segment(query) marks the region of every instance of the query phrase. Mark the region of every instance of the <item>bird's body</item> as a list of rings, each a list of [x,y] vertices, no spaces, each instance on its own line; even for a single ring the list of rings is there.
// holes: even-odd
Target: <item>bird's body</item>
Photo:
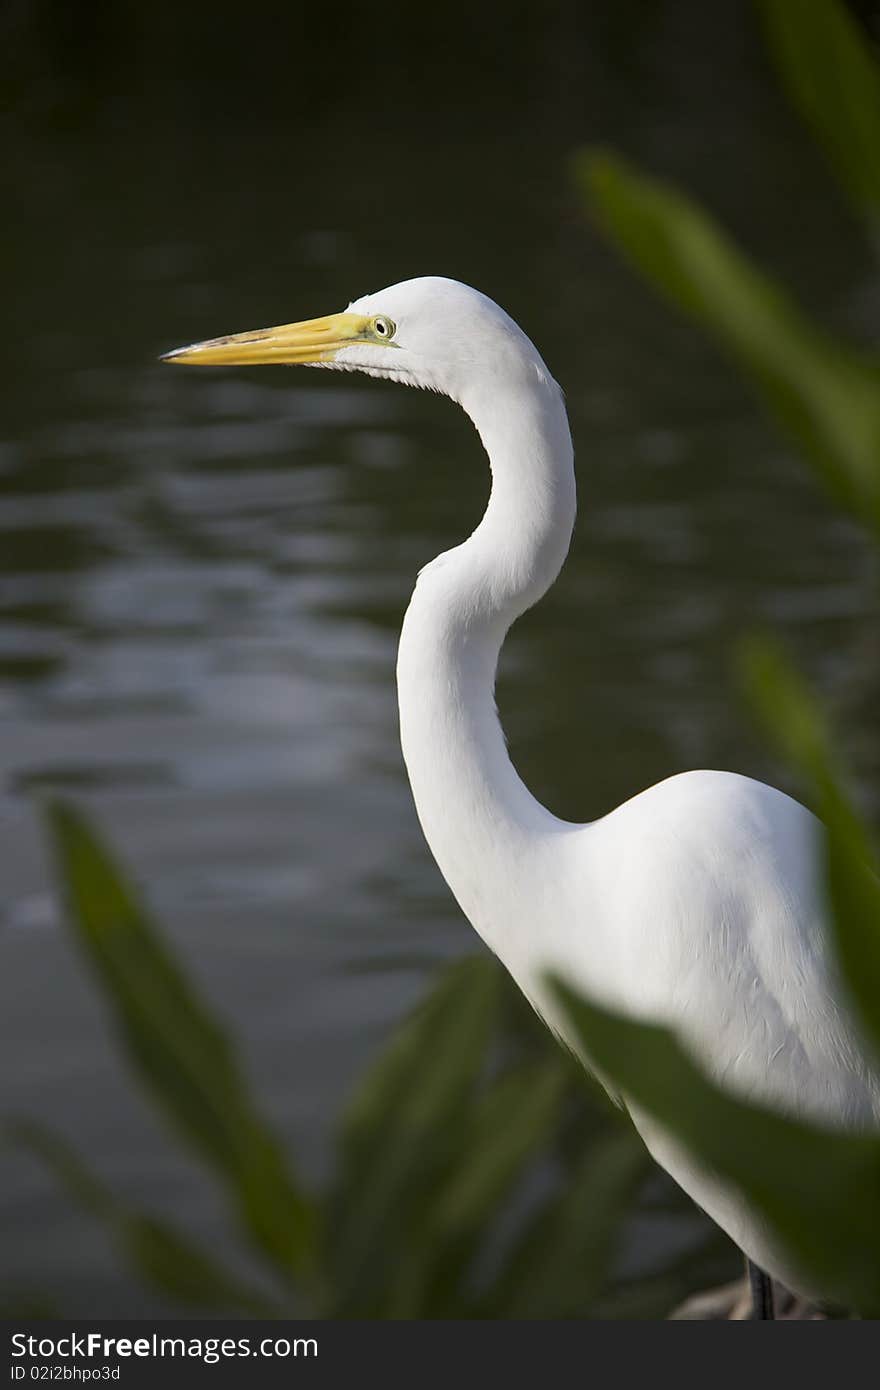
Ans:
[[[457,282],[432,278],[406,282],[353,303],[344,316],[195,346],[175,354],[185,361],[306,361],[379,375],[441,391],[460,403],[478,429],[492,469],[492,496],[474,534],[422,570],[403,624],[397,670],[402,748],[421,825],[440,870],[466,916],[556,1033],[574,1044],[545,983],[552,969],[599,1002],[622,1013],[672,1026],[707,1072],[737,1093],[845,1127],[880,1125],[880,1085],[868,1066],[833,976],[824,912],[819,824],[803,807],[777,790],[729,772],[696,771],[680,774],[641,793],[598,821],[580,825],[559,820],[532,797],[510,761],[495,705],[494,684],[500,648],[511,623],[553,584],[568,550],[575,514],[573,451],[562,394],[530,341],[496,304]],[[746,1200],[706,1172],[656,1124],[636,1111],[633,1117],[653,1155],[754,1261],[798,1291],[810,1293]],[[587,730],[582,754],[585,767],[602,730]]]

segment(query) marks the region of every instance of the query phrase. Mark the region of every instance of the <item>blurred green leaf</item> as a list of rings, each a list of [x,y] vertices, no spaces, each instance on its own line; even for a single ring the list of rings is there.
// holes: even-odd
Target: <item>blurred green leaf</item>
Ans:
[[[752,701],[777,745],[807,781],[826,832],[824,848],[827,858],[827,878],[834,940],[841,971],[867,1031],[880,1053],[880,878],[871,838],[847,795],[830,733],[818,704],[774,641],[754,637],[744,646],[742,656],[743,671]]]
[[[475,1098],[462,1117],[448,1161],[431,1190],[425,1192],[421,1211],[412,1227],[409,1255],[394,1281],[395,1316],[418,1316],[429,1308],[434,1316],[465,1317],[471,1305],[468,1283],[482,1235],[491,1229],[510,1193],[534,1156],[552,1151],[562,1098],[568,1081],[568,1071],[555,1056],[551,1060],[521,1065],[499,1076]]]
[[[621,1229],[637,1183],[647,1167],[647,1154],[635,1133],[628,1128],[595,1140],[574,1171],[567,1173],[559,1194],[539,1207],[519,1239],[486,1302],[495,1317],[504,1308],[503,1316],[513,1319],[588,1318],[590,1306],[608,1280]]]
[[[554,1129],[567,1078],[564,1068],[543,1063],[522,1067],[501,1076],[477,1101],[468,1118],[462,1144],[469,1161],[454,1169],[438,1193],[428,1220],[438,1240],[457,1240],[474,1232],[505,1196],[522,1171],[524,1164],[547,1140]]]
[[[823,1296],[867,1314],[880,1312],[880,1139],[870,1135],[831,1130],[794,1119],[734,1097],[707,1080],[667,1029],[614,1016],[575,994],[563,981],[552,982],[585,1056],[617,1085],[630,1104],[640,1107],[677,1137],[705,1166],[737,1186],[765,1217],[806,1277]]]
[[[755,382],[770,409],[799,444],[819,476],[839,500],[880,535],[880,363],[857,353],[815,326],[771,280],[759,273],[699,207],[666,185],[643,176],[609,154],[579,157],[577,171],[582,187],[612,237],[644,274],[682,309],[705,326],[732,353]]]
[[[399,1030],[360,1086],[342,1132],[340,1169],[328,1206],[328,1228],[334,1272],[335,1318],[356,1305],[360,1316],[379,1316],[383,1299],[390,1296],[408,1229],[419,1218],[440,1175],[449,1163],[469,1103],[486,1062],[488,1045],[497,1021],[499,975],[495,963],[482,957],[462,961],[445,973],[437,987]]]
[[[790,0],[758,0],[768,42],[792,101],[811,126],[855,203],[871,216],[874,232],[880,231],[880,68],[856,19],[840,0],[814,0],[796,5]]]
[[[562,1099],[572,1095],[573,1064],[553,1048],[539,1062],[517,1026],[503,1048],[493,1047],[508,1006],[497,962],[480,956],[451,967],[393,1038],[358,1089],[341,1134],[338,1172],[317,1224],[308,1209],[304,1215],[309,1241],[306,1293],[313,1315],[371,1317],[470,1316],[483,1307],[482,1290],[470,1278],[515,1186],[536,1158],[550,1152],[564,1132]],[[75,934],[96,969],[135,1065],[175,1125],[222,1177],[243,1215],[251,1240],[287,1272],[290,1265],[264,1237],[273,1220],[283,1234],[291,1195],[282,1171],[257,1166],[268,1138],[253,1109],[226,1038],[146,918],[127,884],[80,815],[55,805],[50,820]],[[40,1155],[79,1202],[106,1225],[128,1265],[154,1287],[181,1303],[277,1315],[276,1307],[242,1285],[176,1229],[130,1209],[114,1198],[65,1145],[43,1130],[19,1130],[17,1140]],[[253,1194],[250,1184],[267,1172],[269,1180]]]
[[[206,1253],[170,1225],[122,1204],[84,1164],[64,1140],[42,1127],[25,1121],[4,1125],[3,1140],[32,1152],[45,1164],[77,1203],[103,1223],[124,1260],[144,1281],[165,1297],[190,1307],[245,1314],[254,1317],[281,1317],[280,1308],[226,1272],[214,1257]]]
[[[121,875],[82,816],[65,804],[53,803],[48,809],[48,819],[71,922],[79,941],[98,976],[131,1060],[165,1113],[221,1177],[252,1241],[287,1276],[310,1270],[314,1253],[313,1209],[289,1173],[282,1148],[255,1109],[227,1037],[179,969]]]

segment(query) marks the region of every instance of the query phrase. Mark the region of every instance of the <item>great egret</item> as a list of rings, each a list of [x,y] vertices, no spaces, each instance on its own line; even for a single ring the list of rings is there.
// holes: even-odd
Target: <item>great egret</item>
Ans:
[[[499,306],[472,288],[442,277],[413,279],[354,301],[343,314],[205,341],[167,354],[167,361],[197,364],[299,363],[364,373],[443,393],[461,405],[475,425],[491,464],[491,496],[483,518],[469,538],[422,569],[403,623],[397,668],[401,745],[419,818],[430,849],[462,910],[548,1024],[565,1037],[567,1026],[543,980],[550,968],[611,1009],[671,1025],[710,1074],[732,1090],[804,1116],[855,1127],[880,1123],[880,1091],[834,983],[823,917],[818,822],[800,804],[767,785],[727,771],[686,771],[650,788],[593,823],[573,824],[557,819],[531,796],[510,761],[493,697],[497,662],[507,629],[554,583],[569,548],[576,507],[572,444],[563,396],[531,341]],[[633,1118],[651,1154],[758,1265],[796,1291],[816,1296],[742,1195],[706,1172],[655,1122],[635,1109]]]

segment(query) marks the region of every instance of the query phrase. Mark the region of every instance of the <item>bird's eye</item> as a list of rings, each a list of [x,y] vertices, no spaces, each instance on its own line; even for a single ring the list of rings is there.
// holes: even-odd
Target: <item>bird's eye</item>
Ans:
[[[396,326],[391,320],[383,316],[377,316],[372,321],[371,327],[374,334],[377,338],[384,340],[389,340],[393,338]]]

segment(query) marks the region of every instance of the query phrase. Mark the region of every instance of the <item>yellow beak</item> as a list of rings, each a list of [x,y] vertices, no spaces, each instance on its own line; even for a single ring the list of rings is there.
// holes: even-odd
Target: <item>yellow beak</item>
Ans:
[[[373,340],[368,330],[371,320],[365,316],[349,313],[340,313],[325,317],[207,340],[163,354],[161,360],[192,365],[246,365],[272,363],[283,364],[306,364],[330,361],[340,349],[357,342]]]

